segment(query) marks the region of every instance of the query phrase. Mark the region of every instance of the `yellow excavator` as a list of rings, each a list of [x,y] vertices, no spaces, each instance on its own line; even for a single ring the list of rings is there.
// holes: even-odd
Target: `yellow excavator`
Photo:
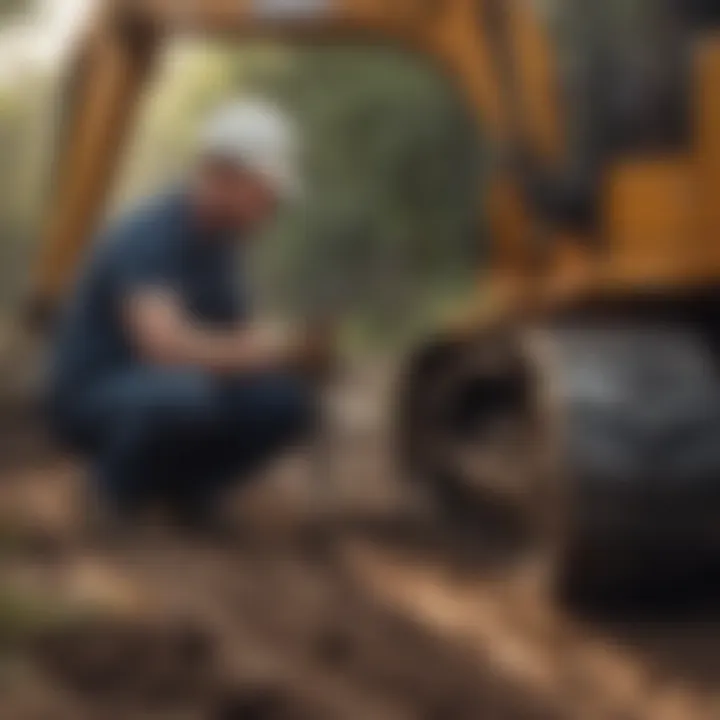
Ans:
[[[645,572],[699,566],[720,551],[720,35],[720,4],[715,0],[661,0],[667,73],[637,73],[613,54],[613,43],[589,41],[571,83],[561,73],[560,49],[528,0],[116,0],[104,3],[75,56],[48,221],[34,283],[34,307],[47,311],[61,302],[102,210],[140,98],[165,41],[179,34],[256,36],[312,43],[328,40],[395,44],[431,58],[460,90],[492,148],[493,175],[481,201],[492,230],[492,264],[465,319],[439,332],[408,359],[398,394],[398,451],[410,479],[422,485],[443,512],[458,519],[479,501],[506,506],[542,530],[557,587],[570,594],[608,592]],[[582,14],[590,28],[599,3],[562,0]]]

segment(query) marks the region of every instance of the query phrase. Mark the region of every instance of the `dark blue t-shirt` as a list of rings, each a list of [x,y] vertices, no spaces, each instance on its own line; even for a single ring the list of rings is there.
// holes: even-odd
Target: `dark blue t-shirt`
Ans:
[[[158,288],[172,290],[177,294],[188,313],[203,323],[228,327],[243,321],[246,311],[245,300],[239,280],[234,241],[230,238],[206,236],[195,224],[184,192],[175,192],[156,199],[111,227],[94,245],[87,265],[60,329],[51,375],[51,395],[58,402],[72,398],[87,388],[115,373],[129,368],[138,362],[134,355],[121,317],[123,301],[134,291]]]

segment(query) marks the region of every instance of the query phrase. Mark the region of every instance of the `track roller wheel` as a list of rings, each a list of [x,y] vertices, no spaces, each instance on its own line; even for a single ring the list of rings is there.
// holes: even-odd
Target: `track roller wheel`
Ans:
[[[535,480],[533,476],[536,441],[536,420],[531,405],[530,381],[513,341],[504,335],[493,335],[470,341],[439,340],[422,348],[412,359],[404,375],[399,400],[399,447],[404,473],[426,491],[435,510],[452,522],[481,522],[477,513],[491,509],[507,516],[506,510],[531,507]]]

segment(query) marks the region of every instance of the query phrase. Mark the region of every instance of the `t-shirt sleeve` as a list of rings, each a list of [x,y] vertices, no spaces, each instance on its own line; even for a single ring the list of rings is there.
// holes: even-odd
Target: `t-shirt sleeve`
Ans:
[[[123,296],[137,292],[157,290],[179,290],[179,264],[177,253],[168,239],[164,227],[150,227],[135,228],[128,237],[120,238],[114,251],[112,274],[115,290],[118,295]]]

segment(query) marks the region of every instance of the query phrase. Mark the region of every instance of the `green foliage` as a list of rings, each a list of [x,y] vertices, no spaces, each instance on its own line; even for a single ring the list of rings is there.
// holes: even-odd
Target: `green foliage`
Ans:
[[[310,314],[326,308],[348,313],[380,335],[403,334],[422,322],[428,308],[441,302],[449,287],[462,288],[471,276],[478,253],[477,206],[480,159],[475,126],[444,79],[413,57],[373,47],[356,49],[326,47],[297,51],[294,62],[277,72],[257,76],[254,84],[291,108],[302,124],[306,148],[307,193],[304,205],[284,218],[265,256],[266,265],[275,275],[274,287],[282,287],[284,304]]]

